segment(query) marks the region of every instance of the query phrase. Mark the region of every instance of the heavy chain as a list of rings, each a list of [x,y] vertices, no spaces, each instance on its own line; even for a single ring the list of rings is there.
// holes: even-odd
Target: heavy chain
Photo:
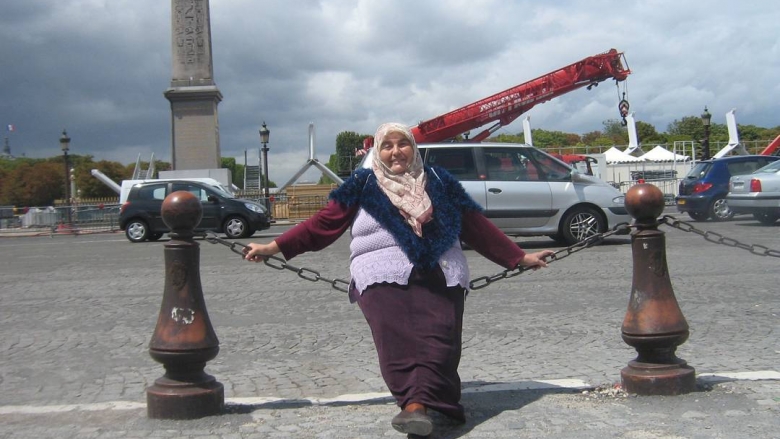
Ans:
[[[316,282],[321,281],[330,284],[332,288],[344,292],[348,292],[349,282],[342,279],[329,279],[323,276],[317,271],[305,268],[296,267],[287,263],[284,259],[274,256],[263,256],[265,265],[278,270],[289,270],[297,273],[299,277],[312,282]],[[207,242],[214,244],[218,243],[229,247],[231,251],[240,255],[245,256],[244,250],[248,251],[249,247],[238,242],[231,242],[218,237],[212,232],[200,234]],[[275,264],[269,261],[275,261],[279,264]]]
[[[290,265],[284,259],[274,256],[263,256],[265,265],[278,270],[289,270],[297,273],[299,277],[312,282],[322,281],[328,283],[334,289],[344,292],[348,292],[349,281],[341,279],[329,279],[323,276],[317,271],[306,268],[301,268]],[[555,252],[549,256],[549,263],[563,259],[577,252],[593,246],[601,242],[606,238],[622,231],[627,231],[631,226],[627,223],[620,223],[608,231],[591,237]],[[518,267],[505,270],[495,275],[475,278],[469,282],[469,288],[475,290],[483,288],[497,281],[514,277],[522,273],[533,269],[533,267]],[[221,244],[228,247],[235,253],[244,256],[249,247],[241,243],[228,241],[219,237],[211,231],[195,235],[203,237],[208,242],[214,244]]]
[[[561,260],[577,252],[593,246],[601,242],[606,238],[619,232],[629,230],[631,226],[627,223],[621,223],[614,226],[612,229],[600,234],[594,235],[563,249],[557,251],[550,255],[548,263]],[[508,269],[496,274],[492,276],[485,276],[476,278],[470,281],[469,288],[475,290],[483,288],[498,280],[512,278],[522,273],[533,269],[533,267],[525,267],[519,266],[513,269]]]
[[[659,222],[682,231],[689,232],[702,236],[706,241],[746,250],[754,254],[762,256],[767,256],[780,257],[780,251],[771,249],[762,245],[754,244],[746,244],[734,239],[726,237],[716,232],[697,229],[691,223],[679,220],[667,215],[661,218]]]

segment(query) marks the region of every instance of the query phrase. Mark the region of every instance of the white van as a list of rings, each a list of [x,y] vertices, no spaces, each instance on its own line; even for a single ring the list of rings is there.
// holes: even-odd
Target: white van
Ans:
[[[444,168],[457,178],[472,198],[485,209],[483,214],[507,234],[514,236],[548,236],[569,246],[606,231],[618,224],[631,221],[624,204],[624,195],[614,187],[597,178],[583,174],[556,158],[530,145],[498,143],[442,143],[418,145],[425,164]],[[362,161],[361,167],[370,168],[373,147]]]
[[[216,188],[227,193],[232,194],[233,192],[223,186],[218,180],[211,178],[176,178],[172,179],[163,179],[141,180],[123,180],[121,185],[119,202],[120,206],[125,202],[132,186],[136,184],[151,181],[187,181],[199,182]]]

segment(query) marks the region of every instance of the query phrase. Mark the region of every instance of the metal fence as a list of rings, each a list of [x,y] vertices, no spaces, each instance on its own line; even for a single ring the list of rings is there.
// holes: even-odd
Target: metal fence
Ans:
[[[79,234],[105,232],[115,232],[120,230],[118,218],[120,206],[118,203],[101,203],[97,204],[79,204],[71,206],[54,206],[25,208],[24,213],[4,215],[0,220],[0,233],[7,236],[66,234]],[[254,194],[242,194],[242,198],[247,198],[270,207],[272,221],[301,221],[307,219],[327,204],[328,200],[327,195],[297,195],[281,194],[265,199],[262,195]]]
[[[82,233],[113,232],[119,230],[118,220],[119,204],[104,204],[81,204],[69,206],[54,206],[25,208],[23,212],[12,217],[0,219],[0,231],[7,235],[39,235],[67,233],[73,234]]]
[[[675,199],[678,194],[681,178],[671,178],[669,179],[646,179],[642,180],[645,183],[655,185],[663,193],[665,205],[675,205]],[[624,194],[633,186],[639,183],[640,180],[632,180],[630,181],[625,181],[611,184]]]

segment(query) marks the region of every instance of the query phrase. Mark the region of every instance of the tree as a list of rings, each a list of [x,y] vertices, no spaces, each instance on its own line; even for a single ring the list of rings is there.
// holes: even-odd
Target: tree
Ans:
[[[603,137],[603,135],[601,131],[592,131],[582,135],[582,142],[586,145],[590,145],[595,144],[596,139]]]
[[[523,133],[512,134],[502,133],[496,136],[486,139],[487,141],[501,143],[526,143]]]
[[[94,168],[116,183],[120,185],[122,180],[129,179],[131,176],[130,172],[120,162],[102,160],[96,163],[84,161],[75,168],[75,176],[76,186],[79,191],[82,198],[96,198],[117,196],[118,194],[107,185],[91,174]]]
[[[648,123],[640,121],[637,121],[635,125],[639,142],[642,144],[659,144],[666,143],[666,138],[658,133],[657,134],[656,128],[652,125]]]
[[[356,133],[349,131],[343,131],[337,135],[336,142],[336,168],[335,173],[340,176],[349,174],[355,167],[359,163],[359,159],[356,159],[356,151],[363,148],[363,142],[369,135]]]
[[[24,162],[7,173],[0,191],[1,204],[20,206],[48,206],[53,204],[55,200],[63,198],[65,193],[65,186],[64,165],[45,161],[38,161],[31,165],[29,162]]]
[[[324,165],[329,169],[335,173],[337,173],[337,167],[339,162],[339,158],[337,154],[331,154],[329,157],[328,163]],[[323,174],[318,181],[318,184],[323,185],[336,183],[324,174]]]
[[[230,170],[232,184],[240,188],[244,188],[244,184],[245,166],[237,163],[234,157],[221,157],[221,167]]]
[[[560,131],[550,131],[539,129],[532,129],[532,139],[534,147],[542,148],[546,148],[560,146],[574,146],[579,140],[579,136],[575,134],[575,135],[568,134]],[[573,139],[572,135],[577,138],[570,144]]]
[[[764,140],[769,137],[765,134],[767,130],[764,128],[758,127],[754,125],[738,125],[739,139],[745,141],[749,141]]]
[[[628,137],[628,132],[626,128],[620,120],[611,119],[603,122],[604,129],[603,136],[606,137],[611,138],[613,144],[627,144],[629,140]]]
[[[56,163],[50,162],[42,162],[33,166],[31,172],[23,174],[22,180],[26,187],[25,196],[30,206],[44,206],[53,205],[55,200],[64,198],[65,194],[65,188],[64,184],[70,184],[70,182],[65,180],[63,167]],[[63,174],[59,174],[62,170]]]
[[[693,139],[698,141],[703,138],[704,132],[703,124],[701,118],[696,116],[686,116],[679,120],[674,120],[667,128],[667,133],[671,136],[678,136],[686,138],[686,140],[691,140]]]

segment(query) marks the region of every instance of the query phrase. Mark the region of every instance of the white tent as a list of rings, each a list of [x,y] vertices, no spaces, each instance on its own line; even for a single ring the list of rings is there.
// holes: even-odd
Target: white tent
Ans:
[[[652,150],[642,155],[641,158],[649,161],[656,162],[688,161],[691,157],[687,156],[674,153],[666,149],[660,145],[656,145]]]
[[[621,163],[628,163],[641,162],[645,161],[643,158],[635,157],[625,153],[614,147],[610,147],[607,151],[604,152],[608,164]]]

